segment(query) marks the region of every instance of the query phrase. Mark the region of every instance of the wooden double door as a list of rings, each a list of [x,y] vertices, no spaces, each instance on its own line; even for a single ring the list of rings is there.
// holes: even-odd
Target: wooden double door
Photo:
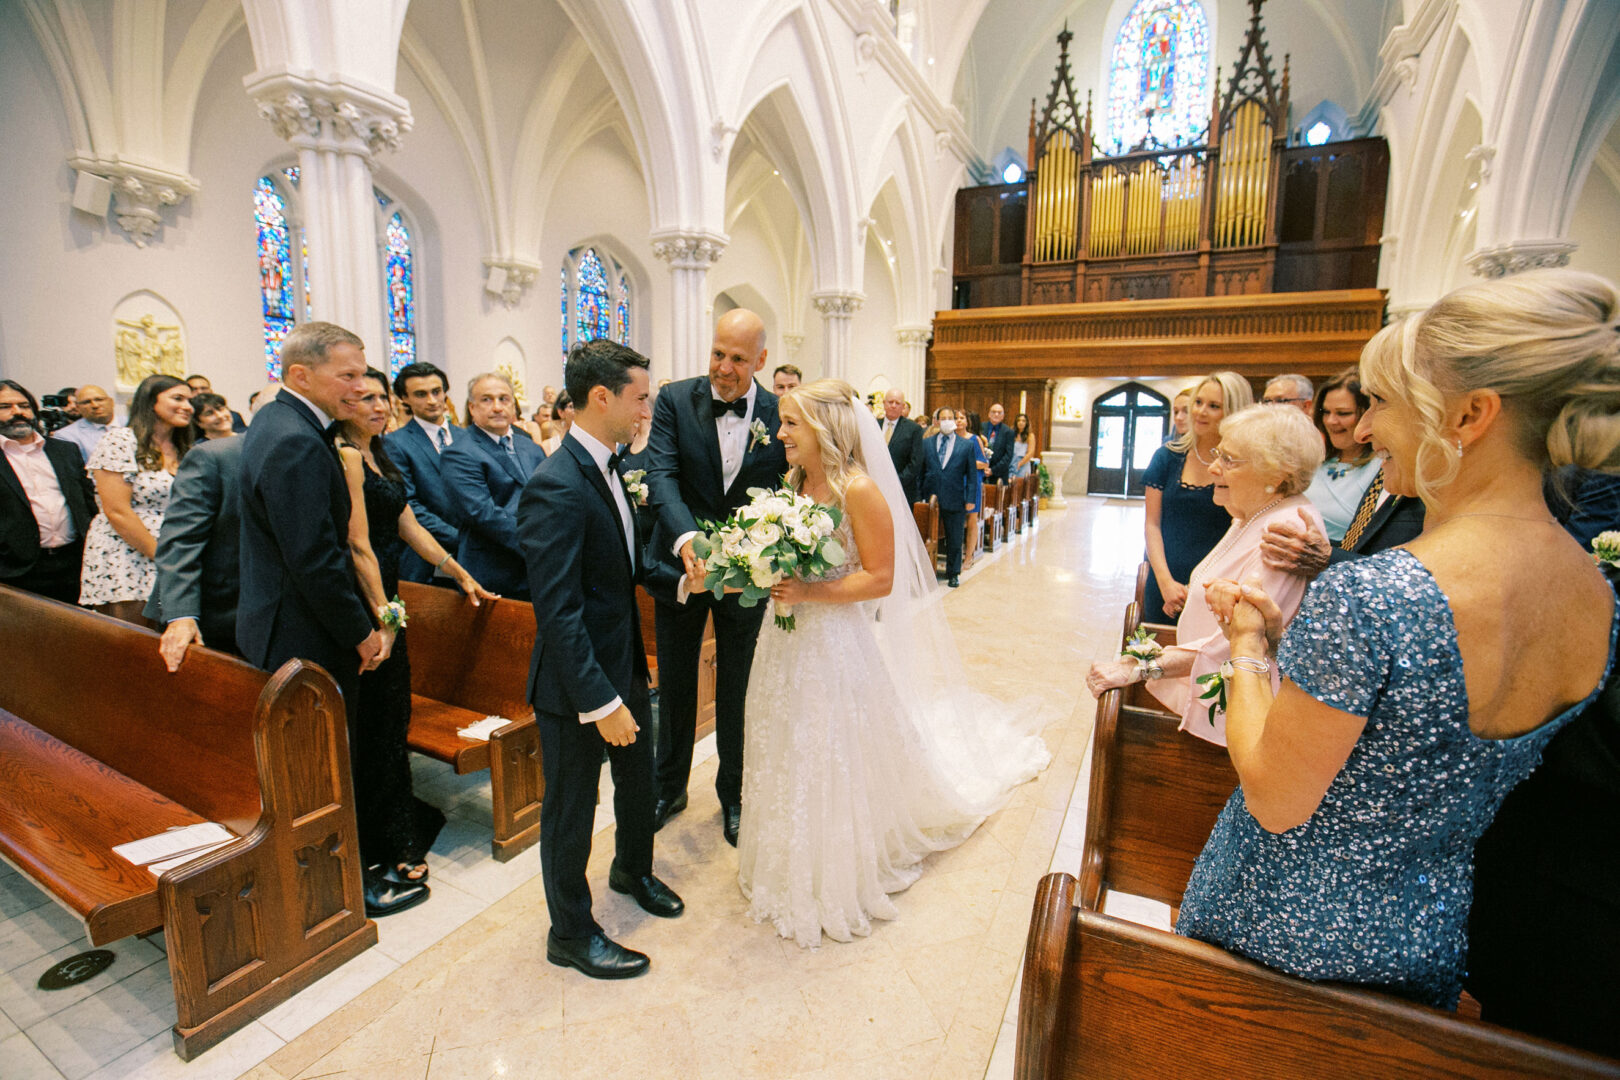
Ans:
[[[1088,493],[1137,497],[1145,493],[1144,476],[1155,452],[1165,442],[1170,430],[1170,403],[1163,395],[1132,381],[1099,398],[1093,407]]]

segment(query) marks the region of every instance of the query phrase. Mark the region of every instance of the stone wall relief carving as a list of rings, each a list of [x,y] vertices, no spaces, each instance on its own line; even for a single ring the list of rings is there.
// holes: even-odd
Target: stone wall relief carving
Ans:
[[[116,375],[116,388],[118,392],[132,393],[147,376],[161,373],[183,379],[187,373],[187,351],[183,323],[175,309],[160,297],[146,289],[125,296],[113,307],[111,327]]]

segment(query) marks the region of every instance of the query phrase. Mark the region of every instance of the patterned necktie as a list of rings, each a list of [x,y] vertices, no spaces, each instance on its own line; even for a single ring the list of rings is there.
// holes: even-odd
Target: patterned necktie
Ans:
[[[511,434],[507,434],[502,436],[500,440],[501,447],[507,454],[515,457],[516,453]]]
[[[438,447],[441,451],[449,446],[450,442],[447,428],[442,426],[438,430]]]
[[[940,463],[942,467],[947,463],[949,452],[949,442],[951,437],[948,435],[941,435],[939,444],[940,450]]]
[[[892,441],[892,436],[894,432],[896,425],[895,421],[887,421],[885,425],[885,443],[888,444]]]
[[[1383,490],[1383,476],[1381,468],[1362,498],[1341,545],[1346,550],[1354,551],[1378,506],[1380,494]]]

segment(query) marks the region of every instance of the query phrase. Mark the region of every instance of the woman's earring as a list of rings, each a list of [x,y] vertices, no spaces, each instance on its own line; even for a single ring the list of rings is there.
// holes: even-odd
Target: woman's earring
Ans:
[[[1464,452],[1463,442],[1460,437],[1460,436],[1455,436],[1455,452],[1459,459],[1463,458]]]
[[[1265,490],[1266,493],[1269,494],[1275,493],[1276,489],[1275,485],[1266,485]]]

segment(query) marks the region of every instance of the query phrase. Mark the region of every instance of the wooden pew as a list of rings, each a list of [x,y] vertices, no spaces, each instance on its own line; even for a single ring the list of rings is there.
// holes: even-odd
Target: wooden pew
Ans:
[[[1373,991],[1316,983],[1284,975],[1211,946],[1105,915],[1108,889],[1161,901],[1177,911],[1190,870],[1237,779],[1223,749],[1175,730],[1176,718],[1125,705],[1120,691],[1110,691],[1099,701],[1081,877],[1047,874],[1038,891],[1028,938],[1019,1010],[1015,1073],[1019,1080],[1142,1078],[1310,1077],[1314,1080],[1435,1078],[1620,1077],[1620,1064]],[[1134,604],[1125,625],[1134,628]]]
[[[293,659],[271,676],[225,654],[193,647],[178,675],[167,673],[157,651],[157,633],[0,585],[0,650],[7,659],[0,683],[0,856],[82,920],[92,946],[162,928],[176,1000],[175,1051],[187,1061],[377,942],[376,925],[365,917],[343,706],[336,684],[318,667]],[[239,840],[155,877],[111,851],[117,845],[206,820],[235,831]]]
[[[715,698],[717,667],[715,638],[712,614],[706,622],[700,650],[697,698],[696,739],[701,739],[713,730],[715,719]],[[655,620],[656,606],[652,596],[638,585],[636,590],[640,615],[642,637],[654,689],[658,687],[658,661],[656,647]]]
[[[983,491],[984,504],[981,516],[985,548],[992,552],[999,548],[1007,536],[1007,511],[1008,488],[1002,484],[985,484]]]
[[[527,694],[527,679],[537,626],[529,603],[505,598],[473,606],[459,590],[401,581],[399,594],[409,613],[407,633],[411,660],[412,714],[407,743],[413,751],[451,765],[457,775],[490,771],[493,827],[492,855],[505,862],[538,842],[540,805],[544,790],[539,738]],[[462,738],[457,731],[492,714],[512,721],[493,733],[488,741]]]
[[[913,516],[923,540],[931,565],[938,566],[940,541],[940,523],[937,496],[930,496],[926,502],[913,503]]]
[[[1024,532],[1028,520],[1027,501],[1028,477],[1019,477],[1011,480],[1010,508],[1013,531],[1020,534]]]

